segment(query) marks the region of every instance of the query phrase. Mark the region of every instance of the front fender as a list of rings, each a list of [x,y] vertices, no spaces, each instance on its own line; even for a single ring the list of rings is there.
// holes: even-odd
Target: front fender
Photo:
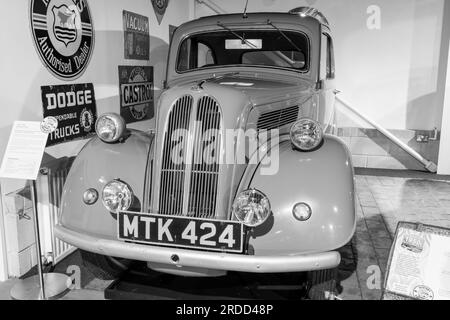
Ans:
[[[254,188],[260,190],[269,198],[273,214],[267,222],[253,231],[249,243],[255,251],[255,255],[289,255],[315,253],[335,250],[347,244],[351,239],[354,233],[356,225],[354,181],[354,173],[350,154],[347,147],[338,138],[331,136],[326,136],[322,147],[314,152],[300,152],[293,149],[289,140],[285,140],[279,144],[279,171],[274,175],[263,175],[261,164],[248,179],[243,188]],[[293,206],[300,202],[308,203],[312,209],[312,217],[306,222],[297,221],[293,215]]]
[[[71,230],[115,240],[117,227],[115,217],[103,205],[101,199],[102,190],[107,183],[117,178],[127,183],[131,188],[135,196],[132,207],[136,211],[144,210],[143,206],[147,198],[144,193],[147,173],[147,162],[154,136],[145,133],[129,129],[129,134],[123,142],[112,144],[103,143],[97,136],[90,140],[80,152],[74,161],[65,183],[61,200],[61,207],[59,223],[63,226]],[[98,190],[99,198],[94,205],[86,205],[83,201],[83,193],[90,188]]]

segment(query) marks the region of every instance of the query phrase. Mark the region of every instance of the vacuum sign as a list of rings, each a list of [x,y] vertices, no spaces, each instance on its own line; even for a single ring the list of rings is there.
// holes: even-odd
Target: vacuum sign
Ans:
[[[149,51],[150,47],[149,32],[149,20],[147,17],[143,16],[130,12],[124,10],[123,13],[124,35],[124,53],[125,59],[145,60],[149,60]]]
[[[44,118],[53,117],[58,120],[58,125],[57,129],[49,134],[47,146],[51,146],[76,139],[85,138],[95,133],[95,123],[97,116],[94,89],[92,82],[87,84],[60,85],[58,86],[45,86],[41,87],[42,100],[43,104],[43,114]]]
[[[61,79],[66,80],[72,80],[80,76],[86,68],[91,57],[94,43],[94,35],[91,17],[88,5],[86,0],[31,0],[31,22],[32,32],[36,48],[44,64],[52,74]]]
[[[153,84],[153,67],[143,66],[119,66],[119,73],[121,104],[121,115],[126,121],[128,123],[151,119],[154,113]]]

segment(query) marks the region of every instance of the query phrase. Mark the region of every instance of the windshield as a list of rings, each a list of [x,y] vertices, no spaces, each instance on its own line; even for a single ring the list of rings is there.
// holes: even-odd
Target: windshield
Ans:
[[[232,30],[222,26],[225,30],[193,35],[185,39],[182,43],[178,53],[177,72],[184,72],[204,68],[214,68],[226,66],[247,66],[272,67],[292,69],[303,72],[307,72],[309,68],[309,44],[307,36],[302,33],[292,31],[268,30]]]

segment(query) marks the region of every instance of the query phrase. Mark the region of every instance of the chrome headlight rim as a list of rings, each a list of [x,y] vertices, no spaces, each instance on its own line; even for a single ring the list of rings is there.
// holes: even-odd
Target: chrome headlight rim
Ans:
[[[124,135],[126,131],[126,123],[124,119],[119,114],[115,113],[105,113],[98,117],[95,126],[95,130],[97,135],[103,142],[110,143],[114,143],[119,141]],[[114,128],[110,128],[100,127],[101,125],[105,125],[106,120],[113,124]],[[112,137],[106,137],[107,132],[105,131],[108,129],[113,130]]]
[[[269,199],[264,193],[257,189],[251,188],[253,189],[248,189],[241,192],[238,195],[233,202],[232,211],[233,216],[241,223],[248,227],[253,228],[254,228],[258,227],[262,225],[268,220],[272,213],[271,205]],[[262,200],[266,201],[266,212],[263,218],[256,223],[250,223],[246,221],[247,220],[241,218],[237,211],[240,208],[237,208],[238,203],[239,199],[242,196],[246,196],[244,195],[248,193],[252,195],[258,195]]]
[[[105,184],[102,190],[102,195],[101,200],[104,207],[110,212],[114,214],[117,214],[122,211],[127,211],[133,204],[134,194],[130,186],[125,182],[119,179],[114,179]],[[108,198],[105,194],[107,189],[113,185],[119,185],[122,192],[129,194],[121,197],[119,195],[119,201],[121,201],[125,198],[126,203],[124,205],[120,203],[117,206],[117,208],[112,208],[111,204],[108,202],[107,198]],[[117,196],[118,192],[114,195]]]
[[[290,132],[290,139],[293,146],[298,150],[304,152],[312,152],[317,150],[323,145],[324,139],[324,131],[322,125],[318,122],[310,118],[301,118],[294,123],[291,127]],[[313,125],[316,129],[312,132],[317,135],[313,139],[314,143],[308,145],[301,142],[297,140],[295,135],[297,130],[303,130],[298,128],[300,127],[298,126],[307,125]],[[302,129],[305,130],[311,131],[310,127],[309,129]]]
[[[98,200],[99,199],[99,195],[98,191],[94,188],[90,188],[86,190],[85,191],[83,194],[83,201],[86,205],[90,206],[95,204]]]
[[[309,220],[312,216],[312,209],[310,205],[308,203],[304,202],[299,202],[294,205],[292,209],[292,212],[295,219],[301,222],[305,222]],[[303,211],[304,212],[299,212],[299,211]]]

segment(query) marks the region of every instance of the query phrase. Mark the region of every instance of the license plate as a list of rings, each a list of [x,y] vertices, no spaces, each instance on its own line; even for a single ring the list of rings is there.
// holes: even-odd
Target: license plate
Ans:
[[[126,212],[122,212],[118,214],[118,236],[119,240],[145,244],[159,245],[163,246],[189,248],[214,251],[242,253],[243,249],[243,225],[237,222],[227,221],[201,219],[195,218]]]

